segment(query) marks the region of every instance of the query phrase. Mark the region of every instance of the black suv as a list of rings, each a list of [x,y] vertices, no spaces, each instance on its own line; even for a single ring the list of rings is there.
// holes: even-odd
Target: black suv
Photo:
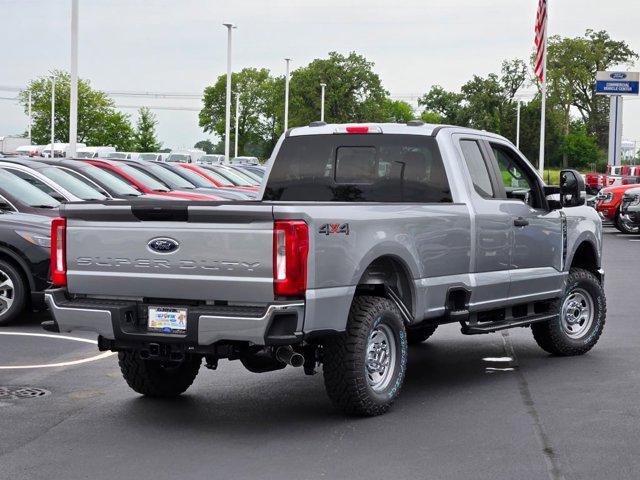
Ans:
[[[51,218],[57,215],[59,202],[25,181],[10,173],[0,170],[0,325],[4,325],[14,320],[27,308],[44,309],[43,294],[49,283],[50,231]]]

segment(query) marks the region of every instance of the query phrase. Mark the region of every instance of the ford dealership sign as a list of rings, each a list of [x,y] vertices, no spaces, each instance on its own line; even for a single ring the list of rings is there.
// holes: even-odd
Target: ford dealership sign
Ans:
[[[639,94],[640,76],[639,72],[610,72],[603,71],[597,72],[596,79],[596,94],[613,95],[635,95]]]

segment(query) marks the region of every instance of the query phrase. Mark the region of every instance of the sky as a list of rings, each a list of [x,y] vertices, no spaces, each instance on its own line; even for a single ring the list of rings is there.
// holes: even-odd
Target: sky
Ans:
[[[94,87],[106,91],[199,93],[226,70],[226,30],[221,23],[234,22],[233,70],[249,67],[264,67],[276,74],[284,74],[284,57],[291,57],[293,69],[335,50],[345,54],[353,50],[373,61],[386,89],[397,98],[420,96],[436,84],[455,91],[474,74],[485,75],[499,70],[502,59],[528,58],[533,48],[533,27],[538,0],[320,0],[79,0],[79,76],[91,81]],[[0,69],[0,97],[14,97],[16,93],[1,88],[23,87],[32,79],[54,69],[70,69],[70,22],[71,0],[0,0],[2,59]],[[633,50],[640,52],[640,5],[637,0],[618,0],[612,8],[596,0],[549,0],[549,33],[565,36],[581,36],[587,28],[607,30],[614,39],[627,41]],[[168,148],[186,148],[207,137],[198,125],[199,100],[114,97],[117,106],[143,106],[186,107],[192,110],[156,110],[159,138]],[[14,101],[0,100],[0,135],[25,132],[28,118]],[[627,98],[624,109],[623,138],[640,141],[640,97]],[[123,108],[135,122],[137,109]]]

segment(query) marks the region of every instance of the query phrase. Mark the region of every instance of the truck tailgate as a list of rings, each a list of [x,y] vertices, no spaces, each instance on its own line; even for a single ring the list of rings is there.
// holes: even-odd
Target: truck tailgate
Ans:
[[[208,300],[268,302],[273,300],[273,216],[271,207],[257,204],[203,204],[183,202],[179,205],[115,203],[113,204],[71,204],[63,206],[62,213],[67,219],[67,280],[69,293],[102,296],[129,297],[142,297],[158,299]]]

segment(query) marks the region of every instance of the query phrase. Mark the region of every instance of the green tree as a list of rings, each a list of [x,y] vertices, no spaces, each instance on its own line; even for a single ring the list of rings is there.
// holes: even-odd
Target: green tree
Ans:
[[[144,107],[139,109],[139,117],[137,122],[135,135],[136,145],[136,150],[142,152],[156,152],[161,148],[162,144],[157,139],[155,129],[158,123],[155,115],[148,108]]]
[[[630,48],[626,42],[613,40],[607,32],[588,29],[583,37],[567,38],[556,36],[550,37],[548,48],[549,55],[547,73],[550,91],[553,101],[560,102],[565,110],[564,131],[567,136],[571,120],[568,106],[576,108],[589,133],[596,136],[599,147],[605,150],[608,140],[608,98],[595,95],[595,73],[619,66],[631,66],[638,58],[638,54]]]
[[[396,123],[405,123],[415,118],[415,113],[413,107],[405,101],[401,100],[393,100],[388,98],[384,100],[383,106],[386,111],[386,117],[384,121]]]
[[[213,154],[215,150],[216,145],[211,141],[207,139],[199,141],[195,143],[194,148],[200,149],[204,151],[205,151],[206,154]]]
[[[325,120],[330,123],[341,123],[371,121],[385,121],[388,113],[386,100],[389,93],[382,87],[381,78],[373,71],[374,63],[369,61],[363,56],[353,52],[346,56],[335,52],[330,52],[328,58],[313,60],[310,64],[292,72],[290,86],[290,126],[301,126],[320,119],[321,83],[325,83]]]
[[[244,153],[246,144],[259,145],[261,149],[265,149],[271,138],[270,133],[274,122],[273,118],[275,114],[269,107],[269,96],[272,91],[275,80],[266,69],[246,68],[239,72],[232,74],[232,92],[240,92],[240,108],[238,124],[238,146],[240,156]],[[199,115],[199,123],[205,132],[215,133],[224,139],[225,125],[226,75],[220,75],[214,85],[205,88],[203,101],[204,105]],[[234,144],[235,101],[232,101],[230,145]]]
[[[586,126],[582,121],[572,123],[569,135],[563,136],[562,143],[560,147],[560,151],[567,160],[567,164],[574,168],[590,170],[602,159],[603,153],[598,146],[596,137],[588,134]]]
[[[515,136],[515,120],[516,104],[514,97],[527,80],[527,68],[523,61],[519,60],[503,61],[500,75],[492,73],[485,77],[475,75],[461,87],[460,93],[447,91],[437,85],[431,88],[418,102],[424,109],[423,116],[430,116],[437,115],[443,123],[487,130],[502,134],[511,138]]]
[[[102,146],[113,146],[121,150],[131,150],[134,144],[133,139],[133,130],[128,116],[116,110],[113,101],[105,93],[92,89],[89,81],[78,79],[78,141],[89,145]],[[29,82],[27,88],[19,94],[19,100],[27,114],[28,110],[28,101],[29,91],[32,95],[32,141],[37,144],[47,144],[50,140],[51,116],[51,76],[43,76]],[[69,118],[70,78],[67,72],[56,70],[51,74],[55,79],[55,140],[59,142],[66,142],[69,137]]]

